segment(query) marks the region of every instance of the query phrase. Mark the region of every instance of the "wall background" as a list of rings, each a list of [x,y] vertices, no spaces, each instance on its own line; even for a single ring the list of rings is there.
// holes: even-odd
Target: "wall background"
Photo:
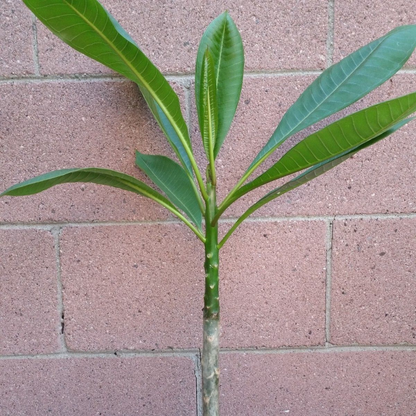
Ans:
[[[223,416],[310,415],[411,415],[416,405],[416,129],[415,122],[378,145],[360,153],[340,167],[266,206],[231,238],[222,253],[222,412]],[[203,281],[202,246],[185,228],[151,202],[118,190],[86,184],[63,185],[33,197],[0,199],[0,415],[201,415],[199,355]],[[193,1],[187,0],[102,0],[105,5],[168,77],[181,98],[196,148],[200,148],[193,99],[193,69],[199,38],[210,21],[227,8],[241,30],[246,52],[246,75],[238,114],[219,157],[219,181],[225,195],[274,130],[283,113],[322,69],[398,25],[415,23],[416,1],[332,0]],[[134,165],[134,150],[170,155],[170,151],[134,85],[72,51],[44,29],[18,0],[0,1],[0,189],[46,171],[63,168],[100,166],[140,176]],[[415,53],[402,72],[356,105],[354,109],[416,90],[416,57]],[[232,219],[255,198],[250,196],[227,215]]]

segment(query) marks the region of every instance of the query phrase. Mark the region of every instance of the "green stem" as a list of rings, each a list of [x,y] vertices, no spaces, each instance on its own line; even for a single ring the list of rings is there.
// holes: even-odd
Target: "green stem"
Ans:
[[[216,213],[216,191],[215,186],[211,183],[209,178],[207,186],[208,199],[205,218],[206,222],[205,263],[205,289],[203,317],[203,340],[202,363],[203,416],[219,416],[219,368],[218,364],[219,352],[219,276],[218,272],[219,264],[218,231],[218,225],[211,226],[212,220]]]

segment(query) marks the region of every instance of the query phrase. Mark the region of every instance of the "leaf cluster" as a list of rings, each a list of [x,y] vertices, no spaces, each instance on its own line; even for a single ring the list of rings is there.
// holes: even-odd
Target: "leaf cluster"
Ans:
[[[182,114],[178,97],[166,79],[113,17],[97,0],[23,0],[29,9],[56,35],[73,48],[119,73],[137,84],[152,113],[177,157],[177,162],[165,156],[136,153],[136,164],[155,185],[156,190],[135,178],[122,173],[100,168],[68,169],[48,173],[13,186],[1,194],[15,196],[34,194],[58,184],[73,182],[91,182],[121,188],[151,199],[168,209],[189,227],[201,241],[205,241],[202,224],[208,201],[207,190],[217,186],[215,161],[228,133],[238,105],[243,81],[244,67],[244,53],[240,33],[227,11],[217,17],[208,27],[202,37],[197,55],[195,74],[195,95],[199,126],[207,163],[205,179],[195,159],[187,125]],[[304,138],[264,172],[255,177],[255,173],[286,139],[349,106],[392,77],[406,62],[416,46],[416,24],[399,27],[366,45],[323,72],[301,95],[285,114],[274,132],[233,189],[217,207],[211,226],[215,226],[219,218],[230,205],[246,194],[268,183],[295,173],[302,172],[284,184],[269,192],[253,205],[236,221],[220,243],[220,248],[242,221],[263,205],[291,190],[308,182],[338,165],[363,149],[388,136],[413,119],[410,115],[416,111],[416,93],[411,93],[370,107],[347,116]]]

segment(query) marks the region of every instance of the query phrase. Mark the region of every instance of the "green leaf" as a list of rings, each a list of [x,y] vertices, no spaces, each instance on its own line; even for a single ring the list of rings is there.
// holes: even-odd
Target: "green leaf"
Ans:
[[[307,137],[291,149],[275,164],[265,172],[251,182],[245,185],[236,192],[234,200],[248,192],[264,184],[312,166],[352,149],[380,135],[411,114],[416,111],[416,92],[375,105],[350,115],[329,125],[321,130]]]
[[[208,49],[214,61],[216,85],[216,92],[218,107],[218,129],[214,153],[215,158],[217,156],[228,132],[236,110],[240,96],[243,81],[244,63],[244,55],[243,46],[240,34],[234,22],[226,11],[209,24],[204,34],[199,46],[196,64],[195,87],[196,99],[199,121],[203,116],[203,112],[201,108],[201,85],[205,51]]]
[[[205,241],[204,237],[201,232],[192,225],[175,207],[168,199],[147,185],[133,177],[119,172],[106,169],[96,168],[77,168],[75,169],[67,169],[50,172],[30,179],[12,186],[0,194],[0,197],[5,196],[22,196],[36,194],[59,184],[81,182],[93,183],[111,186],[132,192],[151,199],[168,209],[186,224],[197,236],[201,241]]]
[[[224,237],[218,246],[221,248],[235,230],[244,220],[261,207],[271,201],[296,188],[314,179],[332,169],[351,157],[358,152],[372,145],[389,136],[409,122],[415,119],[415,116],[401,121],[388,130],[376,137],[352,149],[318,164],[309,169],[283,185],[271,191],[245,211],[238,219]]]
[[[400,26],[380,38],[361,48],[326,70],[305,90],[299,98],[289,109],[283,117],[280,123],[268,142],[255,158],[247,172],[252,172],[264,160],[283,142],[290,136],[339,111],[355,102],[386,81],[402,67],[411,55],[416,45],[416,25]]]
[[[202,214],[200,208],[196,191],[191,180],[182,167],[172,160],[164,156],[146,155],[136,151],[136,163],[139,168],[144,171],[149,178],[154,182],[176,207],[180,209],[201,229],[202,223]]]
[[[136,193],[140,195],[145,196],[170,206],[172,204],[164,197],[147,185],[133,177],[119,172],[106,169],[96,168],[76,168],[74,169],[64,169],[51,172],[35,177],[15,185],[3,192],[0,196],[22,196],[35,194],[41,192],[54,186],[65,183],[86,182],[111,186]]]
[[[389,136],[405,125],[409,122],[415,119],[415,116],[401,121],[388,130],[376,137],[356,147],[341,154],[324,161],[314,166],[278,188],[270,192],[257,203],[262,202],[261,205],[262,205],[310,181],[332,169],[362,150],[372,145]]]
[[[188,171],[191,165],[192,149],[187,127],[182,115],[178,97],[162,74],[142,52],[131,38],[97,0],[23,0],[29,9],[57,36],[74,49],[118,72],[138,84],[151,110],[165,133],[176,137],[168,137],[170,144]]]
[[[205,52],[202,66],[200,88],[200,99],[198,111],[200,128],[204,149],[211,166],[211,170],[214,171],[214,151],[218,125],[218,109],[216,95],[216,85],[214,63],[211,55],[208,49]]]

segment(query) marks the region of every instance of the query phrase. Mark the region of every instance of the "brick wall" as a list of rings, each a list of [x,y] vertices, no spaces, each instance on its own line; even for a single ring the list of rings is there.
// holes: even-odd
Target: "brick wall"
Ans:
[[[340,167],[271,203],[242,226],[223,248],[221,268],[222,324],[222,416],[259,416],[287,414],[305,416],[412,415],[416,406],[416,145],[415,122],[383,142],[359,154]],[[199,355],[203,282],[203,246],[180,224],[150,201],[122,191],[88,184],[60,185],[34,197],[0,199],[0,415],[201,415]],[[108,0],[102,1],[170,80],[181,98],[196,149],[201,153],[194,108],[192,72],[199,39],[207,23],[227,8],[241,31],[246,51],[246,76],[237,116],[218,160],[220,195],[224,196],[273,131],[283,113],[322,69],[396,26],[415,22],[416,1],[322,0],[203,1],[199,0]],[[141,177],[134,165],[134,151],[171,155],[135,86],[69,49],[42,27],[18,0],[2,0],[0,7],[0,189],[49,170],[71,167],[105,167]],[[414,54],[404,70],[353,108],[416,90],[416,58]],[[221,225],[223,231],[254,197],[250,195],[227,214]]]

